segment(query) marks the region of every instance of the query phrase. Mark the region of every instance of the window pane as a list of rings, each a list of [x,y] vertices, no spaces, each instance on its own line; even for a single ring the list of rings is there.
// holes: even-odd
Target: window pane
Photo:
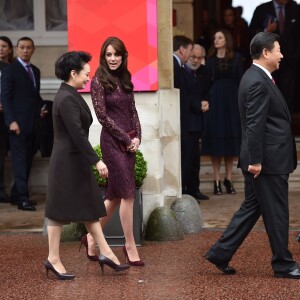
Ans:
[[[49,31],[67,31],[67,0],[46,0],[46,30]]]
[[[27,30],[33,30],[34,26],[33,21],[33,0],[0,0],[0,30],[20,30],[18,31]]]

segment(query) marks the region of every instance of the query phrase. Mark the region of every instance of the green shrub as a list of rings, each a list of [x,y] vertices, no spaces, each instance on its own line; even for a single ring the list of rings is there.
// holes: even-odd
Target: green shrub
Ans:
[[[137,150],[136,155],[135,167],[134,171],[135,179],[135,183],[136,187],[141,187],[145,178],[147,174],[147,163],[144,158],[142,152],[139,150]],[[93,172],[100,187],[105,187],[106,183],[106,179],[101,177],[99,173],[95,167],[93,165]],[[96,145],[94,148],[95,151],[101,160],[102,160],[102,154],[101,150],[100,145]]]

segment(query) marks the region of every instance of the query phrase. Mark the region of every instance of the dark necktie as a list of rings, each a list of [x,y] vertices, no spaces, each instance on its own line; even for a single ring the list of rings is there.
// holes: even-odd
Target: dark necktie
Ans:
[[[30,78],[33,82],[34,84],[35,82],[34,77],[32,69],[30,65],[26,65],[27,71]]]
[[[284,20],[285,22],[284,18],[283,7],[281,6],[279,6],[278,18],[279,20],[279,30],[281,34],[283,34],[284,28]]]
[[[272,78],[272,81],[275,86],[276,84],[274,78]]]
[[[192,70],[191,72],[193,76],[194,80],[196,80],[197,79],[196,70]]]

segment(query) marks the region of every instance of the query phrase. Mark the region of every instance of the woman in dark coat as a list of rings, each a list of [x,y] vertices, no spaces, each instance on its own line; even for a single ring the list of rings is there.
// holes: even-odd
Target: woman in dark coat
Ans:
[[[88,140],[89,127],[92,123],[92,116],[88,106],[76,89],[83,89],[89,80],[90,67],[88,63],[92,59],[90,55],[84,52],[72,52],[64,53],[55,63],[55,75],[64,81],[55,97],[52,111],[54,132],[54,144],[48,174],[48,184],[45,215],[48,219],[49,256],[45,264],[46,271],[51,270],[59,279],[74,279],[74,275],[68,274],[60,260],[59,247],[62,224],[69,222],[84,222],[87,229],[98,243],[100,250],[99,262],[102,270],[105,264],[118,271],[126,269],[129,265],[121,265],[105,240],[100,223],[99,218],[106,215],[104,204],[101,198],[101,193],[91,168],[94,164],[101,176],[108,177],[107,167],[98,157]]]

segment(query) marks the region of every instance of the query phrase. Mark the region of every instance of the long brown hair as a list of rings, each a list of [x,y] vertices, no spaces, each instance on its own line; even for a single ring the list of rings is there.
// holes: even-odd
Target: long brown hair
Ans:
[[[114,76],[117,75],[121,83],[123,89],[128,92],[133,92],[133,85],[131,81],[131,74],[127,67],[128,57],[128,53],[126,48],[123,42],[119,38],[115,37],[108,37],[104,42],[101,48],[100,55],[99,66],[96,71],[96,75],[98,78],[100,83],[102,83],[106,89],[111,90],[115,90],[117,86],[115,81]],[[114,71],[110,70],[110,69],[106,61],[106,48],[110,45],[115,49],[116,53],[122,56],[122,62],[118,69]]]
[[[1,40],[8,44],[8,46],[11,51],[9,54],[8,58],[8,62],[10,63],[13,62],[14,57],[13,50],[13,45],[10,39],[6,36],[0,36],[0,40]]]
[[[233,38],[231,34],[228,30],[224,29],[220,29],[215,32],[214,37],[217,32],[222,32],[225,38],[225,58],[228,60],[232,60],[234,56],[234,47]],[[215,47],[214,43],[212,43],[212,45],[209,50],[208,53],[208,57],[213,57],[217,55],[217,50]]]

